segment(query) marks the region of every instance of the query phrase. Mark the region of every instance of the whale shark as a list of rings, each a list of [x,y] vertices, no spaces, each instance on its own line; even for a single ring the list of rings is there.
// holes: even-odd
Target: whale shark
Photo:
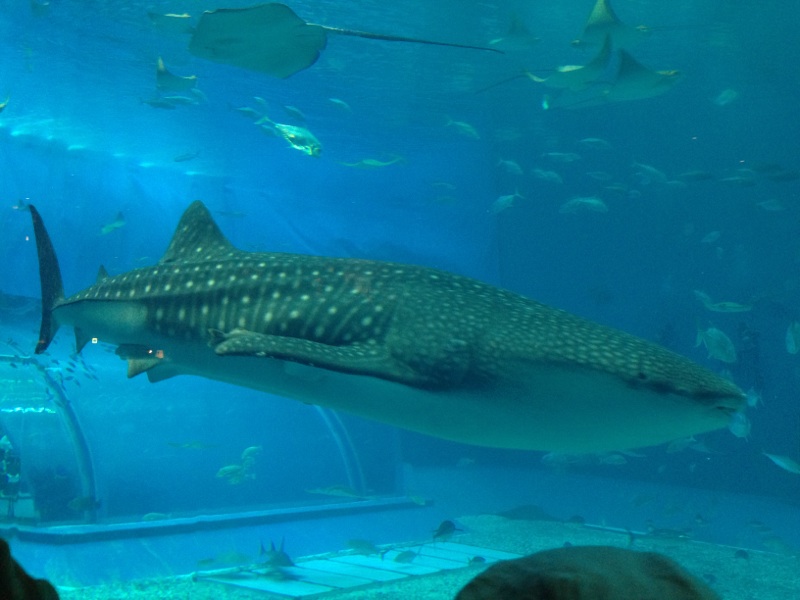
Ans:
[[[432,436],[479,446],[561,452],[593,452],[648,446],[724,427],[745,405],[745,395],[734,383],[664,347],[474,279],[427,267],[372,260],[238,250],[228,241],[202,202],[196,201],[185,212],[165,253],[157,264],[110,276],[102,266],[95,284],[66,298],[56,252],[39,212],[30,205],[39,261],[42,296],[42,323],[35,353],[44,353],[60,326],[73,326],[78,353],[89,340],[111,343],[127,364],[129,378],[144,373],[154,383],[179,375],[195,375],[338,410]]]

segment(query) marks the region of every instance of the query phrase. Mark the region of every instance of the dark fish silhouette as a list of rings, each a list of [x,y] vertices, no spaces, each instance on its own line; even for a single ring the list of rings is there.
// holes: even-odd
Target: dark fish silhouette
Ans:
[[[453,521],[449,520],[443,520],[433,534],[433,540],[442,539],[447,539],[453,535],[457,531],[463,531],[463,529],[458,528]]]

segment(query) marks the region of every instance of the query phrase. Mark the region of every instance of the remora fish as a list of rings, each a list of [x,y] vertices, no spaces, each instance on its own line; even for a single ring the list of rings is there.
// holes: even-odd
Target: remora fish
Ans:
[[[240,251],[225,238],[204,205],[196,201],[186,210],[160,263],[111,277],[101,270],[97,283],[65,299],[56,254],[38,211],[30,206],[39,254],[43,317],[36,353],[44,353],[60,325],[74,326],[78,352],[91,337],[120,346],[117,353],[128,360],[128,376],[146,372],[152,383],[182,374],[194,374],[337,409],[434,436],[484,446],[579,453],[614,450],[655,444],[727,426],[733,413],[745,407],[745,396],[735,385],[687,359],[654,344],[475,280],[428,268],[368,260]]]

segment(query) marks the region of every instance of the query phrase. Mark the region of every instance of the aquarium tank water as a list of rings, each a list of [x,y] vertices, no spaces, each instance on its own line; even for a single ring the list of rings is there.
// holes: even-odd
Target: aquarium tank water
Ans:
[[[5,0],[0,5],[0,536],[21,568],[65,598],[450,598],[492,564],[558,547],[609,546],[668,556],[721,599],[800,599],[800,159],[798,4],[710,0],[420,1],[293,0],[285,4],[238,0]]]

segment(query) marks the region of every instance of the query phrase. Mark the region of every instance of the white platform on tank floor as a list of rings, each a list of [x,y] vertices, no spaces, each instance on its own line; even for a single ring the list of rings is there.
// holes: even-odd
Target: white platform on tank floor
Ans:
[[[283,567],[277,572],[261,568],[242,568],[220,572],[197,573],[197,578],[201,580],[235,586],[293,598],[304,598],[342,590],[403,579],[410,577],[429,575],[445,570],[461,569],[472,565],[477,557],[481,557],[486,565],[502,560],[518,558],[517,554],[451,542],[437,542],[419,544],[407,544],[391,546],[382,556],[345,553],[299,559],[293,567]],[[416,556],[409,562],[394,560],[404,552],[416,552]]]

